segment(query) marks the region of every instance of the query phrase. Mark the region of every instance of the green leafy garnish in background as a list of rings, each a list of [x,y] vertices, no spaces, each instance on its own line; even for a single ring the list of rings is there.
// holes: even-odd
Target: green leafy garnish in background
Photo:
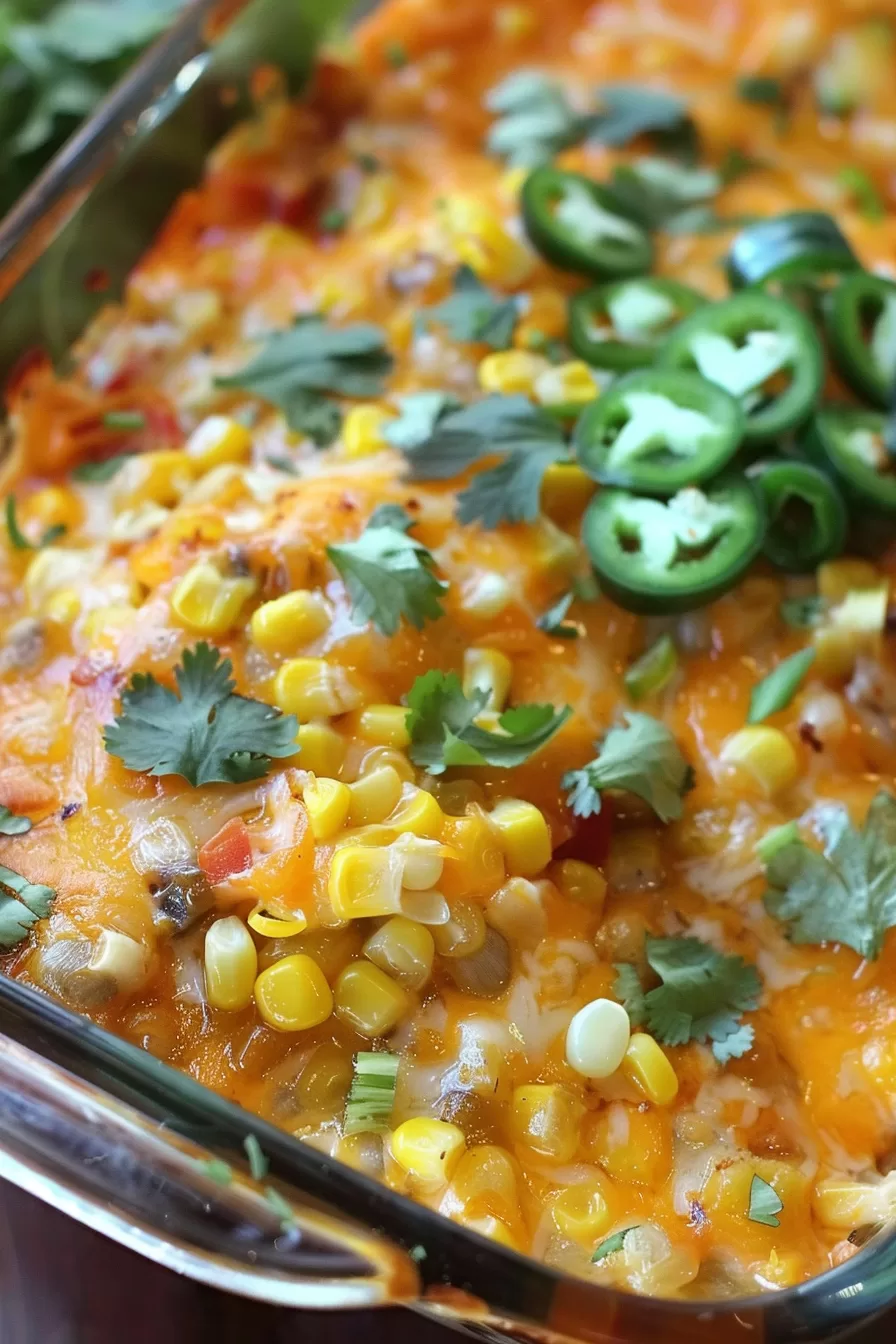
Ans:
[[[0,805],[0,834],[10,836],[27,833],[32,828],[32,823],[29,818],[15,814],[6,805]]]
[[[601,808],[601,792],[606,789],[629,791],[644,800],[662,821],[678,820],[682,814],[682,798],[693,784],[693,771],[683,755],[670,729],[660,720],[642,712],[625,712],[625,724],[612,727],[599,746],[597,757],[582,768],[567,772],[563,779],[563,788],[569,791],[567,803],[576,815],[587,816],[597,814]]]
[[[185,0],[24,0],[3,0],[0,11],[0,214],[9,208],[51,156],[114,85],[143,48],[170,24]]]
[[[380,633],[390,636],[395,634],[403,618],[419,630],[427,620],[436,620],[444,614],[440,600],[449,586],[434,575],[435,559],[428,549],[407,533],[414,522],[399,505],[383,505],[374,512],[365,530],[357,540],[328,546],[327,555],[342,577],[352,603],[354,620],[360,624],[370,621]]]
[[[10,949],[21,941],[39,920],[49,915],[56,893],[52,888],[41,884],[34,884],[20,874],[4,866],[0,866],[0,949]]]
[[[433,435],[436,426],[443,416],[460,408],[460,403],[448,393],[436,390],[425,390],[396,398],[399,415],[385,424],[383,432],[387,440],[395,447],[410,454]]]
[[[123,453],[95,462],[83,463],[73,469],[70,474],[73,480],[83,483],[103,483],[113,479],[118,472],[135,454],[129,453]]]
[[[407,722],[411,740],[410,755],[414,763],[433,774],[439,774],[451,766],[489,765],[509,769],[521,764],[548,742],[572,714],[570,707],[558,711],[550,704],[521,705],[505,710],[497,719],[498,731],[488,730],[474,723],[486,708],[488,697],[484,691],[474,691],[470,697],[465,696],[458,675],[434,669],[417,678],[407,696],[410,711]]]
[[[294,715],[283,714],[272,706],[235,694],[231,662],[210,645],[201,641],[193,650],[184,650],[181,663],[174,670],[179,695],[159,683],[151,674],[136,673],[122,695],[120,716],[106,727],[104,741],[107,751],[122,760],[128,769],[156,775],[180,775],[195,787],[214,782],[241,783],[265,776],[273,759],[295,755],[298,723]]]
[[[329,326],[319,315],[301,316],[290,329],[273,333],[253,360],[244,369],[215,381],[219,387],[245,390],[281,408],[291,429],[305,434],[320,446],[326,446],[338,435],[342,414],[330,395],[369,399],[380,395],[393,363],[382,329],[370,323],[357,323],[341,328]]]
[[[852,948],[869,961],[879,957],[887,930],[896,926],[896,798],[883,790],[874,797],[861,831],[852,824],[845,806],[831,804],[818,808],[814,822],[825,847],[821,853],[797,837],[775,849],[765,868],[769,887],[763,900],[771,915],[787,924],[787,935],[794,943],[842,943]]]
[[[452,338],[458,341],[484,343],[496,350],[506,349],[512,342],[514,329],[520,313],[520,300],[517,296],[503,297],[496,296],[484,285],[469,266],[462,265],[453,277],[453,293],[439,303],[423,309],[417,320],[418,328],[424,330],[433,324],[443,327]]]
[[[715,1058],[722,1064],[749,1051],[753,1040],[753,1028],[741,1022],[742,1013],[757,1008],[763,984],[756,969],[737,956],[723,955],[695,937],[657,938],[648,935],[645,946],[646,961],[663,983],[645,994],[636,969],[627,963],[617,965],[616,991],[634,1025],[645,1025],[660,1042],[671,1047],[692,1041],[710,1041]]]

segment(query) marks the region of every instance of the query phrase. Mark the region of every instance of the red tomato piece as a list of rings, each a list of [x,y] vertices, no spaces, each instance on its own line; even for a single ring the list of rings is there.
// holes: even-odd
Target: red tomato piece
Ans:
[[[573,835],[559,846],[554,852],[554,859],[575,859],[596,865],[600,865],[606,860],[609,850],[613,824],[612,803],[604,796],[601,801],[601,811],[595,815],[583,818],[572,818],[572,824],[576,827]]]
[[[232,818],[199,849],[198,864],[213,885],[245,871],[252,865],[251,843],[248,828],[242,818]]]

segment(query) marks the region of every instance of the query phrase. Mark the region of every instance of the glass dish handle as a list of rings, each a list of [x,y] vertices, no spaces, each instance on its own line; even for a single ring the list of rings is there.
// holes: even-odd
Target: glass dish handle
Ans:
[[[269,1303],[302,1308],[358,1308],[416,1299],[420,1287],[416,1267],[405,1253],[369,1231],[306,1203],[296,1204],[287,1188],[265,1184],[155,1121],[9,1037],[0,1035],[0,1176],[127,1247],[197,1281]]]

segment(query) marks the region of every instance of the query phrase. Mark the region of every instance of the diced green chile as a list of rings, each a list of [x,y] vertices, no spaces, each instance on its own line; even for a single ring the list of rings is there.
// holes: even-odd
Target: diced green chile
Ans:
[[[722,389],[694,373],[681,370],[656,368],[632,373],[616,381],[585,409],[576,425],[573,440],[576,456],[582,468],[602,484],[620,486],[645,494],[668,498],[687,485],[695,485],[718,475],[738,450],[744,431],[744,415],[737,401]]]
[[[560,268],[599,278],[611,278],[637,274],[649,270],[653,256],[653,247],[647,232],[635,221],[623,213],[610,190],[582,175],[541,166],[530,173],[522,187],[521,202],[524,223],[529,237],[543,256]]]
[[[568,341],[574,352],[595,367],[622,373],[652,364],[655,349],[681,319],[707,302],[705,297],[692,288],[677,281],[646,276],[596,287],[573,296],[569,304]]]
[[[764,533],[764,513],[760,495],[744,477],[726,477],[716,482],[706,493],[690,486],[666,503],[613,488],[600,491],[588,507],[583,523],[583,538],[603,591],[622,607],[640,613],[673,613],[690,610],[716,599],[736,583],[760,551]]]
[[[859,263],[851,247],[832,218],[822,212],[789,212],[745,227],[733,240],[725,262],[731,288],[805,283],[835,273],[858,268]]]
[[[883,278],[863,271],[845,277],[824,299],[825,326],[832,354],[841,374],[856,394],[882,409],[889,407],[896,382],[896,284]]]
[[[747,444],[765,443],[806,421],[818,399],[824,374],[822,347],[809,319],[791,305],[766,293],[749,291],[703,307],[684,319],[661,348],[657,363],[669,367],[693,369],[740,400],[746,414],[744,439]],[[787,384],[780,390],[767,388],[770,381],[784,379]]]
[[[812,420],[805,438],[805,446],[808,453],[823,469],[832,471],[841,487],[847,502],[866,516],[874,515],[896,518],[896,461],[887,450],[884,437],[889,417],[883,412],[842,405],[832,405],[821,408]]]
[[[768,525],[762,551],[778,567],[788,572],[799,573],[812,571],[821,563],[841,553],[845,542],[848,521],[846,507],[836,485],[822,470],[805,463],[788,460],[759,463],[748,474],[757,484],[764,498]]]

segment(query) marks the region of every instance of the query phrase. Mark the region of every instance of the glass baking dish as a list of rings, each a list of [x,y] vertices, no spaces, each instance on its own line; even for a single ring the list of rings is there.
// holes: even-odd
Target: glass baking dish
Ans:
[[[198,1281],[279,1305],[330,1309],[404,1303],[484,1339],[559,1341],[715,1340],[720,1337],[785,1341],[829,1338],[874,1319],[896,1296],[896,1238],[881,1230],[847,1263],[806,1284],[767,1296],[699,1302],[638,1298],[567,1277],[465,1230],[254,1117],[139,1049],[111,1035],[22,984],[0,976],[0,1175],[123,1244]],[[195,0],[172,30],[142,59],[0,226],[0,376],[5,378],[30,349],[44,348],[58,363],[99,308],[115,295],[180,192],[198,180],[206,154],[225,129],[248,110],[248,79],[260,64],[275,62],[297,88],[306,74],[318,31],[335,8],[324,0]],[[254,1134],[271,1165],[261,1184],[249,1176],[243,1141]],[[233,1177],[221,1184],[221,1160],[230,1165]]]

